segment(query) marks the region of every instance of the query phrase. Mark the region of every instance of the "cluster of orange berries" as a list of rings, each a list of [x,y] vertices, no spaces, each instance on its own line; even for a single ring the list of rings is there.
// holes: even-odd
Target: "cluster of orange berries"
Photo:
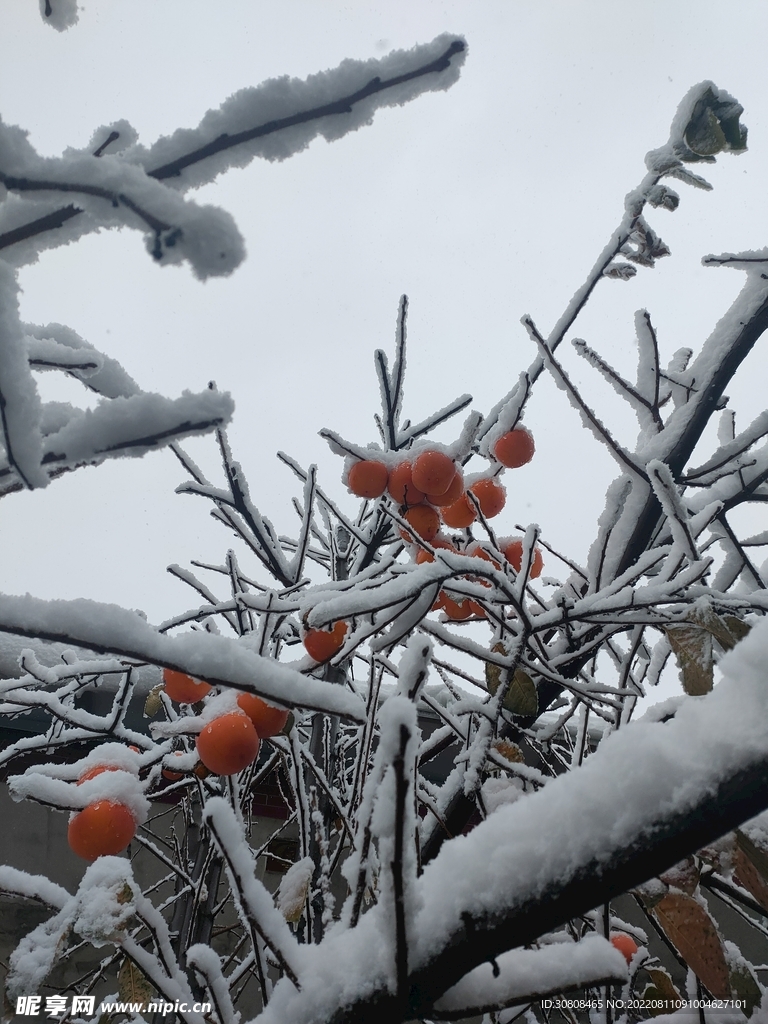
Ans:
[[[238,710],[220,715],[205,725],[196,740],[197,753],[203,766],[216,775],[232,775],[241,771],[256,759],[262,739],[276,735],[285,727],[289,712],[272,706],[253,694],[242,693],[237,696]],[[197,703],[213,689],[207,682],[195,679],[181,672],[165,669],[163,673],[165,691],[172,700],[182,703]],[[181,778],[181,774],[166,770],[166,776]]]
[[[442,611],[452,620],[460,621],[475,616],[483,617],[485,613],[479,603],[470,599],[458,602],[441,591],[433,609]],[[443,538],[437,537],[431,543],[433,548],[440,548],[480,558],[492,563],[498,570],[502,566],[482,544],[474,543],[462,553],[449,541]],[[508,563],[519,573],[522,567],[523,547],[523,539],[519,537],[500,539],[498,547]],[[543,559],[539,549],[535,547],[528,576],[535,579],[540,575],[543,568]],[[434,561],[434,556],[429,552],[421,548],[417,553],[415,559],[418,564]]]
[[[196,741],[197,753],[206,774],[231,775],[241,771],[256,759],[262,739],[276,735],[285,727],[289,712],[272,706],[253,694],[242,693],[237,697],[238,710],[220,715],[204,726]],[[113,800],[100,800],[88,805],[71,818],[68,829],[68,842],[73,852],[91,862],[102,855],[115,855],[125,850],[135,835],[137,823],[131,809],[124,804]],[[170,699],[180,703],[197,703],[212,690],[211,684],[166,668],[163,672],[164,689]],[[104,772],[121,770],[117,764],[99,764],[85,771],[78,780],[78,786]],[[184,774],[165,768],[162,775],[169,780],[180,780]],[[131,747],[137,754],[139,748]]]
[[[461,470],[447,454],[434,450],[427,450],[417,455],[413,462],[405,459],[390,469],[382,462],[374,460],[360,460],[350,467],[347,480],[351,492],[361,498],[377,498],[387,492],[398,505],[405,508],[404,517],[415,533],[429,543],[437,536],[442,523],[454,530],[469,527],[477,517],[476,506],[466,493],[470,491],[484,517],[493,518],[503,509],[507,494],[497,479],[486,477],[475,481],[466,488]],[[517,468],[530,461],[534,453],[533,437],[525,428],[519,427],[504,434],[496,441],[493,451],[497,460],[506,468]]]
[[[403,516],[417,536],[434,547],[457,551],[456,547],[440,534],[441,524],[453,529],[467,528],[475,521],[478,507],[485,518],[493,518],[503,509],[506,499],[505,489],[496,479],[488,477],[477,479],[466,488],[461,470],[445,453],[430,450],[422,452],[412,461],[401,461],[390,470],[382,461],[360,460],[349,468],[347,480],[349,489],[359,498],[377,498],[386,493],[405,510]],[[531,433],[523,427],[516,427],[499,437],[493,447],[493,456],[505,468],[519,468],[532,460],[536,448]],[[459,603],[441,592],[434,607],[445,612],[450,619],[460,620],[484,614],[479,604],[469,599]],[[501,548],[506,560],[519,572],[522,564],[522,538],[510,538]],[[536,548],[529,575],[535,579],[541,572],[543,563],[540,552]],[[492,556],[477,544],[465,553],[493,561]],[[433,555],[421,547],[416,554],[417,563],[433,560]],[[402,529],[401,535],[407,542],[413,538]]]

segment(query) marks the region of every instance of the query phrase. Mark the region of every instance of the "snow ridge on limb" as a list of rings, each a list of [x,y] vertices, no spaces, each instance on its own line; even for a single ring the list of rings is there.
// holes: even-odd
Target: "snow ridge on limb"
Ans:
[[[605,938],[594,934],[574,943],[559,943],[537,949],[519,949],[501,954],[491,963],[482,964],[466,975],[435,1002],[433,1014],[437,1020],[457,1020],[508,1006],[534,1001],[572,989],[625,982],[627,978],[627,964],[622,954]]]
[[[25,488],[46,487],[49,477],[41,466],[42,452],[42,436],[40,428],[42,405],[29,369],[23,331],[18,316],[18,286],[13,271],[4,261],[0,261],[0,418],[3,444],[9,465],[13,467]]]
[[[334,70],[319,73],[302,81],[285,76],[233,94],[217,111],[209,111],[196,129],[180,129],[147,148],[134,143],[118,154],[108,148],[122,132],[103,128],[104,142],[95,150],[69,150],[60,158],[40,158],[19,128],[0,124],[0,180],[11,194],[0,212],[0,249],[12,247],[11,261],[17,266],[36,261],[39,250],[69,242],[99,228],[127,226],[143,230],[152,258],[164,264],[188,261],[198,278],[232,273],[246,255],[241,237],[229,213],[182,199],[179,193],[209,182],[229,168],[246,166],[256,156],[278,161],[303,150],[318,134],[332,141],[371,122],[378,107],[404,104],[426,91],[445,90],[457,81],[466,52],[465,40],[443,34],[430,43],[367,61],[346,60]],[[58,206],[54,194],[72,196],[68,206]],[[37,214],[30,222],[24,208]]]
[[[176,400],[148,392],[102,402],[94,410],[82,410],[56,402],[53,424],[59,428],[46,434],[43,443],[42,468],[47,480],[86,465],[99,465],[107,459],[128,456],[137,458],[184,438],[204,434],[228,422],[234,413],[234,403],[230,395],[207,390],[196,394],[187,392]],[[0,496],[19,489],[22,485],[19,469],[0,460]],[[46,420],[49,424],[53,418],[49,415]],[[43,412],[49,412],[47,403]]]
[[[282,706],[299,706],[341,716],[356,721],[363,721],[364,706],[358,697],[348,691],[320,680],[308,678],[275,660],[261,657],[230,638],[194,632],[172,637],[161,634],[138,614],[116,606],[81,599],[70,601],[57,600],[47,601],[28,596],[0,595],[0,630],[21,635],[68,643],[103,653],[107,652],[173,669],[223,686],[257,694]]]
[[[727,151],[741,154],[746,148],[747,129],[739,122],[744,108],[729,94],[708,80],[692,88],[680,103],[673,119],[668,143],[646,155],[647,173],[638,186],[626,195],[624,216],[584,281],[571,299],[546,340],[546,350],[551,354],[557,349],[586,305],[601,280],[632,280],[638,266],[653,267],[655,260],[670,253],[656,233],[650,230],[643,216],[647,205],[673,212],[679,204],[679,197],[662,183],[665,177],[674,177],[692,186],[709,190],[711,185],[686,167],[686,163],[701,161],[714,162],[716,154]],[[515,426],[521,416],[534,384],[546,367],[543,353],[531,365],[512,389],[488,414],[481,432],[480,452],[487,455],[500,435]],[[614,263],[619,255],[634,262],[630,263]]]
[[[78,5],[77,0],[38,0],[41,16],[45,24],[60,32],[64,31],[76,24],[79,19]]]
[[[260,881],[255,877],[254,862],[243,833],[243,828],[228,803],[222,797],[214,797],[207,801],[203,817],[208,824],[225,861],[233,889],[243,912],[252,926],[271,950],[290,983],[300,989],[298,978],[303,952],[269,893]]]
[[[417,881],[418,910],[409,947],[409,1008],[414,1016],[443,1016],[433,1011],[446,997],[446,980],[463,977],[494,958],[502,969],[506,950],[523,944],[675,864],[683,844],[697,849],[755,813],[765,804],[768,742],[763,724],[768,713],[764,677],[768,622],[763,622],[721,663],[726,680],[704,698],[684,703],[671,722],[637,722],[612,735],[578,771],[558,776],[539,792],[498,810],[466,836],[448,842]],[[270,1024],[288,1009],[295,1024],[333,1020],[334,1024],[354,1024],[361,1020],[384,1024],[398,1011],[388,981],[383,980],[380,936],[381,908],[371,908],[357,929],[328,938],[335,961],[356,964],[354,987],[348,974],[323,989],[322,997],[307,984],[299,994],[280,982],[261,1020]],[[331,949],[308,948],[304,977],[318,980]],[[613,977],[619,961],[605,957],[606,977]],[[500,970],[499,987],[507,980]]]
[[[0,865],[0,892],[8,894],[41,901],[49,906],[60,910],[71,897],[70,893],[61,886],[40,875],[33,875],[7,865]]]

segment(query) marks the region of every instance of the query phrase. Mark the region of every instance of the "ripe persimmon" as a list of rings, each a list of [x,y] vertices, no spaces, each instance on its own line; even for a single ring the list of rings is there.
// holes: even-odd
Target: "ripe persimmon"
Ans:
[[[115,855],[126,849],[136,833],[136,822],[131,811],[126,805],[111,800],[101,800],[87,806],[70,820],[68,828],[68,842],[71,848],[78,856],[91,861],[102,855]]]
[[[468,548],[467,553],[468,554],[474,557],[478,557],[484,560],[491,562],[496,569],[500,569],[500,563],[494,559],[488,551],[479,544],[475,543]]]
[[[238,773],[254,761],[259,751],[260,739],[249,717],[241,711],[234,711],[223,715],[208,723],[198,735],[196,743],[198,754],[205,767],[215,774],[222,775],[230,775]]]
[[[161,773],[164,778],[170,781],[177,781],[183,778],[183,773],[174,771],[168,768],[163,768]],[[183,751],[174,751],[172,756],[178,757],[183,756]]]
[[[416,505],[406,511],[403,518],[407,521],[417,535],[427,542],[433,541],[440,529],[440,517],[435,509],[427,505]],[[406,540],[412,540],[411,536],[406,530],[400,530],[401,536]]]
[[[419,548],[415,556],[415,560],[417,564],[421,564],[434,561],[434,555],[430,552],[423,548]],[[455,551],[455,547],[445,539],[437,536],[429,542],[433,548],[440,548],[448,550]]]
[[[458,602],[441,591],[437,601],[433,607],[443,611],[449,619],[457,621],[462,621],[476,614],[479,607],[476,603],[468,599]]]
[[[523,427],[517,427],[503,435],[494,443],[493,452],[497,460],[507,468],[518,468],[530,462],[535,452],[535,446],[532,434]]]
[[[443,522],[448,526],[455,529],[460,528],[464,528],[470,526],[476,517],[476,511],[464,493],[454,503],[441,509],[441,514]]]
[[[427,494],[439,495],[444,494],[453,481],[456,471],[455,464],[450,457],[439,451],[426,451],[418,455],[412,465],[412,476],[413,482],[417,489]]]
[[[77,783],[79,785],[93,778],[106,771],[116,771],[121,769],[116,765],[100,764],[102,765],[97,765],[87,770],[78,778]]]
[[[628,964],[631,962],[632,958],[639,948],[636,942],[630,936],[625,933],[614,933],[610,938],[611,943],[625,958]]]
[[[486,518],[491,518],[500,513],[506,503],[506,490],[492,478],[483,478],[470,485],[470,489],[478,501],[481,511]]]
[[[412,467],[410,461],[403,461],[396,466],[389,472],[388,491],[393,500],[400,505],[418,505],[424,501],[426,494],[417,488],[413,481],[412,474]]]
[[[522,538],[515,538],[504,545],[502,549],[505,557],[512,567],[519,573],[522,565],[523,545]],[[534,579],[541,575],[543,567],[543,558],[539,549],[535,546],[529,576]]]
[[[163,671],[163,679],[165,690],[171,700],[181,703],[196,703],[206,696],[212,688],[207,682],[195,679],[179,671],[166,668]]]
[[[453,478],[445,492],[441,494],[436,494],[428,492],[426,496],[428,502],[438,507],[444,507],[452,504],[459,499],[464,492],[464,486],[463,475],[460,470],[456,470]]]
[[[246,713],[251,720],[259,737],[263,739],[273,736],[281,732],[287,722],[289,711],[272,706],[257,696],[249,693],[241,693],[237,699],[238,706]]]
[[[387,468],[382,462],[371,460],[362,460],[352,465],[348,473],[348,486],[350,491],[358,497],[371,499],[380,497],[387,488],[389,473]]]
[[[331,630],[323,629],[311,629],[306,632],[303,638],[303,643],[308,654],[317,662],[327,661],[339,651],[343,645],[348,628],[348,624],[343,620],[338,620]]]

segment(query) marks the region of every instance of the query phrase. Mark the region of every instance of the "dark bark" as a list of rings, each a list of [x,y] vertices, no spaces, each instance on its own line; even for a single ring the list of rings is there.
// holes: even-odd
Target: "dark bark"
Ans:
[[[409,1002],[405,1017],[396,1016],[402,1007],[394,995],[382,991],[336,1012],[329,1024],[394,1024],[396,1020],[428,1017],[433,1003],[452,985],[471,970],[509,950],[526,944],[668,869],[686,855],[706,845],[768,808],[768,762],[760,759],[721,783],[714,793],[703,794],[694,807],[656,822],[628,848],[615,851],[608,861],[592,860],[567,879],[553,880],[541,893],[533,894],[516,907],[494,917],[473,918],[466,913],[462,930],[446,937],[442,950],[430,961],[409,974]]]

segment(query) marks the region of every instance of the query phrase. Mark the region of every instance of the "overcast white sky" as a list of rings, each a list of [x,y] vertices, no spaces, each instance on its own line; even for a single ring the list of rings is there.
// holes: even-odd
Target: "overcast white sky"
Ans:
[[[96,127],[126,117],[146,144],[180,126],[191,126],[235,90],[283,74],[298,76],[429,40],[445,30],[466,35],[470,50],[461,80],[453,88],[377,114],[374,124],[331,145],[321,140],[282,165],[257,161],[201,190],[198,198],[230,210],[246,240],[249,258],[231,277],[200,284],[186,268],[154,266],[138,233],[102,233],[48,253],[21,274],[25,319],[63,322],[121,362],[142,387],[172,396],[214,380],[237,400],[231,440],[249,475],[253,499],[282,532],[293,532],[293,477],[273,456],[282,447],[304,464],[318,462],[324,488],[341,496],[340,464],[316,434],[325,425],[362,444],[377,439],[372,415],[378,399],[371,354],[376,346],[391,349],[399,294],[411,296],[406,413],[416,420],[466,390],[486,412],[534,355],[518,318],[528,312],[547,333],[621,217],[623,197],[642,177],[644,152],[665,142],[674,111],[690,85],[710,78],[744,103],[750,152],[703,169],[716,188],[708,194],[683,187],[677,213],[653,212],[651,221],[673,253],[629,284],[605,281],[576,332],[629,374],[634,368],[633,311],[649,307],[667,356],[684,344],[697,348],[743,283],[739,272],[701,268],[704,253],[762,247],[767,244],[768,100],[764,68],[768,7],[760,2],[533,2],[397,0],[352,4],[322,0],[87,0],[78,25],[62,35],[41,23],[36,0],[1,0],[0,116],[29,130],[32,143],[46,156],[86,144]],[[155,622],[198,602],[164,571],[167,564],[197,558],[220,562],[231,540],[202,500],[172,493],[185,477],[172,455],[165,453],[71,473],[41,492],[11,495],[0,503],[3,591],[49,597],[83,596],[143,608]],[[507,475],[509,498],[500,532],[513,532],[513,523],[538,522],[554,545],[583,560],[614,468],[549,381],[541,380],[526,417],[539,446],[532,466]],[[746,416],[763,407],[765,355],[761,341],[732,395]],[[603,415],[631,444],[635,428],[602,388],[594,390]],[[217,463],[212,439],[187,446],[214,473]],[[84,404],[83,390],[73,383],[67,394]],[[575,367],[576,380],[588,381],[591,370]]]

